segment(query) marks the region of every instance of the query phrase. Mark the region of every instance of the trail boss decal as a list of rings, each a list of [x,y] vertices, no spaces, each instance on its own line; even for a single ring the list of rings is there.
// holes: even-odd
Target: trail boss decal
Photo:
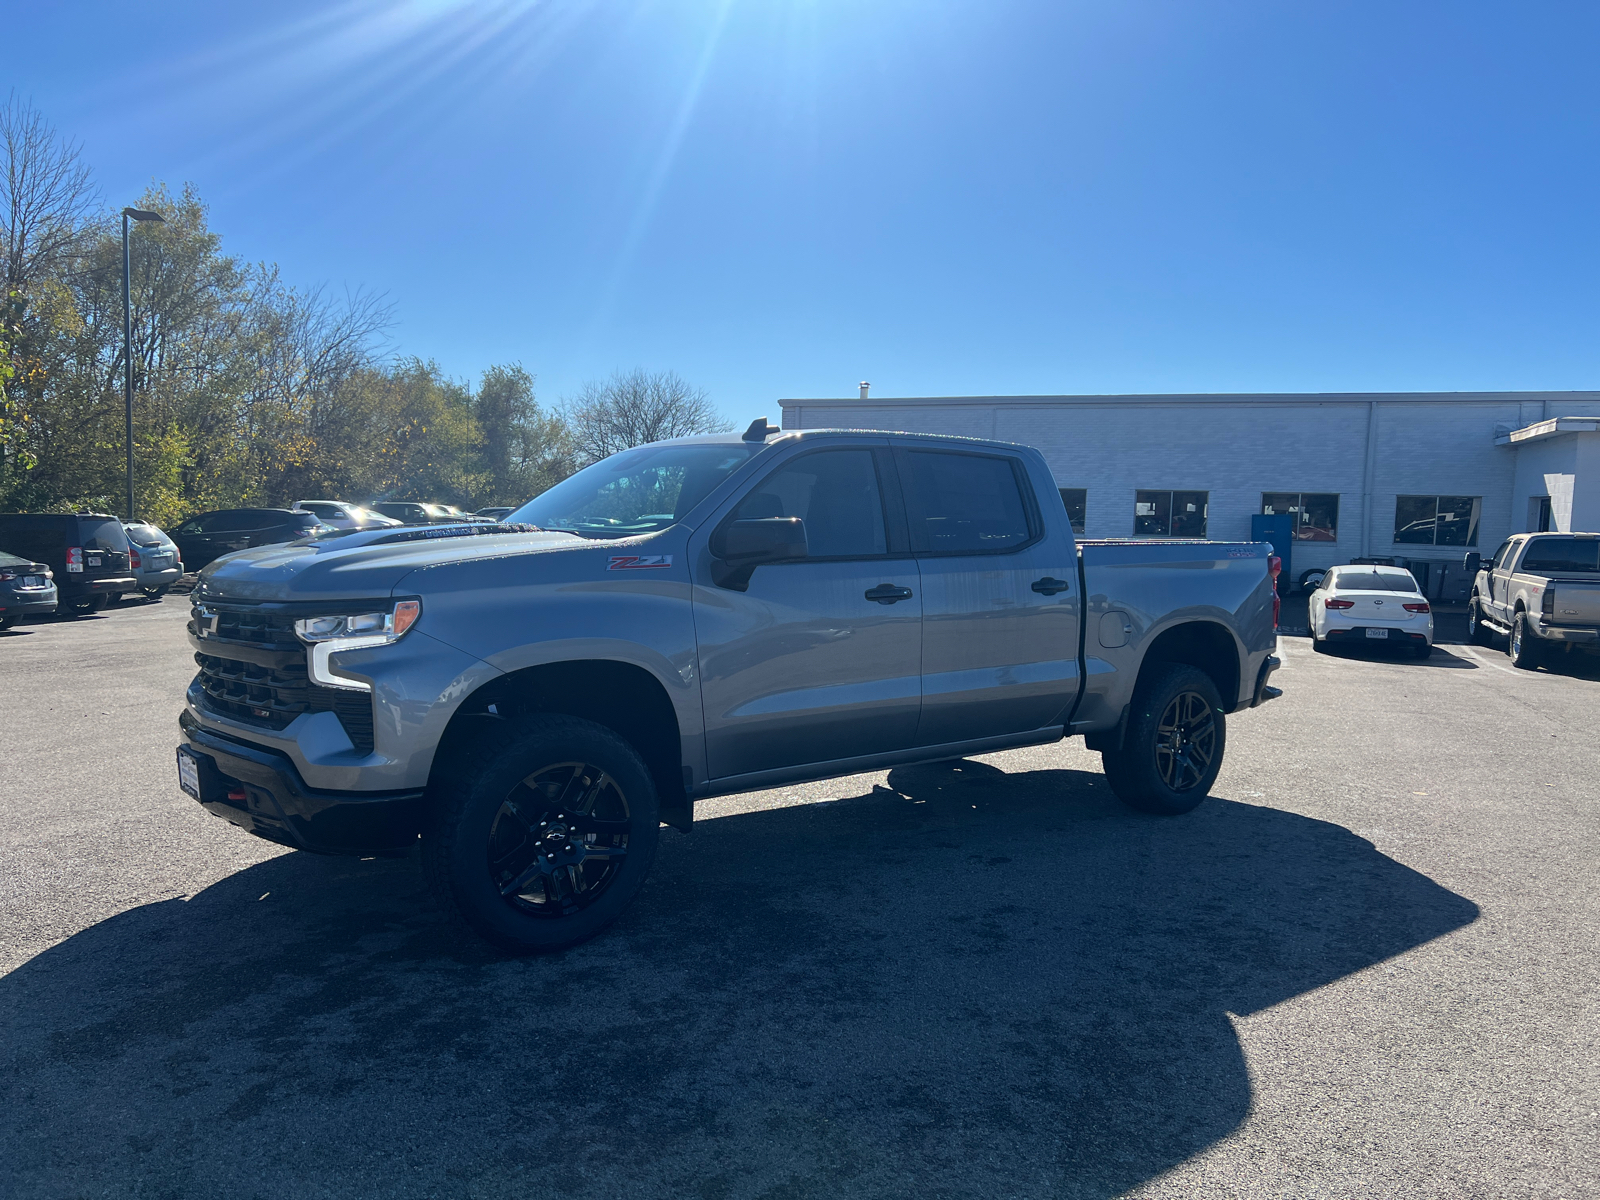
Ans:
[[[671,555],[648,555],[644,556],[612,556],[609,561],[608,571],[649,569],[671,567],[673,559]]]

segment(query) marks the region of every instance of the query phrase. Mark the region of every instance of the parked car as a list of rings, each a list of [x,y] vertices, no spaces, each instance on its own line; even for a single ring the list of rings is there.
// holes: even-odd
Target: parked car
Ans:
[[[490,518],[467,513],[455,506],[434,503],[395,501],[374,502],[368,507],[372,510],[406,525],[429,525],[463,523],[483,523]]]
[[[494,506],[477,510],[475,515],[488,518],[495,521],[504,521],[515,509],[511,507]]]
[[[1134,809],[1171,815],[1192,810],[1207,794],[1223,762],[1228,716],[1276,697],[1270,546],[1205,541],[1078,543],[1048,467],[1037,450],[1013,444],[922,435],[778,430],[757,421],[747,432],[684,439],[632,449],[586,468],[513,513],[514,523],[365,532],[232,556],[201,574],[190,632],[200,667],[181,715],[178,784],[210,811],[270,841],[337,854],[405,853],[418,842],[442,908],[466,928],[514,953],[556,950],[598,933],[632,900],[649,870],[661,822],[688,828],[695,799],[1083,736],[1101,754],[1111,789]]]
[[[1486,563],[1475,552],[1464,555],[1464,566],[1474,577],[1468,605],[1469,637],[1474,643],[1489,644],[1495,631],[1508,635],[1508,652],[1515,666],[1531,670],[1561,653],[1600,651],[1600,533],[1543,533],[1509,538]]]
[[[348,502],[321,500],[300,500],[291,506],[291,511],[310,512],[325,524],[335,529],[352,530],[400,526],[402,522]]]
[[[1346,565],[1329,568],[1310,597],[1308,606],[1313,647],[1320,651],[1332,644],[1380,645],[1407,649],[1420,660],[1430,657],[1434,634],[1431,606],[1421,592],[1414,577],[1405,568],[1369,565]]]
[[[171,533],[187,568],[192,571],[200,570],[222,555],[248,548],[287,542],[329,530],[314,514],[283,509],[243,508],[214,511],[201,514],[184,522]]]
[[[51,568],[46,564],[0,551],[0,630],[10,630],[22,617],[47,615],[55,611],[58,604],[58,593]]]
[[[130,565],[137,581],[138,589],[148,599],[159,599],[175,583],[181,579],[185,569],[177,546],[161,529],[147,522],[125,523],[124,529],[130,543]]]
[[[10,553],[50,566],[58,592],[58,607],[82,614],[103,609],[112,597],[137,589],[138,581],[131,569],[130,545],[120,518],[107,514],[81,513],[73,514],[0,514],[0,546]]]

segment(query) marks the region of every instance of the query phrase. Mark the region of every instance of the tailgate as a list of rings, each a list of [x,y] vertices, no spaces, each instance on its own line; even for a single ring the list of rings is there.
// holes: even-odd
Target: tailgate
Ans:
[[[1546,619],[1548,623],[1556,625],[1600,626],[1600,581],[1556,579],[1546,586],[1554,593],[1553,610]]]

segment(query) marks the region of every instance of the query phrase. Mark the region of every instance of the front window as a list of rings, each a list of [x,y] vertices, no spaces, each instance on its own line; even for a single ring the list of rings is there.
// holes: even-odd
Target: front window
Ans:
[[[654,533],[675,523],[765,446],[755,442],[730,444],[657,444],[624,451],[585,468],[522,506],[507,518],[508,523],[530,523],[545,529],[571,532],[587,538],[610,539]]]
[[[1477,546],[1482,497],[1448,496],[1397,496],[1394,541],[1398,544],[1416,544],[1448,546]]]
[[[1209,493],[1202,491],[1137,490],[1136,496],[1134,528],[1133,537],[1166,537],[1204,539],[1206,535]]]
[[[1261,510],[1264,515],[1289,514],[1294,518],[1294,540],[1336,542],[1339,494],[1301,493],[1263,493]]]

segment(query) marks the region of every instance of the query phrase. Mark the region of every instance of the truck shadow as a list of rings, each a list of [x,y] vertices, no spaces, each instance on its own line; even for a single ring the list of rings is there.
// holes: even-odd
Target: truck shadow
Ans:
[[[0,979],[0,1139],[15,1194],[308,1195],[834,1196],[881,1195],[1111,1197],[1179,1163],[1235,1130],[1250,1108],[1250,1084],[1229,1014],[1253,1014],[1463,927],[1478,909],[1338,825],[1217,798],[1179,820],[1137,817],[1113,801],[1101,776],[1055,769],[1012,774],[966,762],[893,771],[890,786],[834,802],[719,816],[685,836],[665,832],[656,871],[640,900],[608,935],[556,958],[504,961],[455,940],[433,920],[413,862],[350,862],[289,853],[238,872],[195,896],[135,908],[84,930]]]

